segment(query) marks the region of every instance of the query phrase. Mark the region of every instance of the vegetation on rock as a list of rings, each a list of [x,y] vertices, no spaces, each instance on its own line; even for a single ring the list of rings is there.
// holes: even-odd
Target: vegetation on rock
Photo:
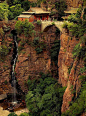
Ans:
[[[84,61],[84,67],[82,68],[80,68],[80,72],[79,75],[82,83],[81,84],[81,88],[79,93],[78,91],[78,96],[72,100],[72,102],[70,104],[69,110],[67,110],[64,114],[63,112],[62,116],[78,116],[82,114],[84,112],[86,112],[86,75],[82,75],[85,74],[86,70],[86,20],[85,18],[81,19],[82,8],[80,7],[75,15],[70,15],[68,19],[69,20],[68,24],[66,21],[63,26],[63,27],[69,30],[69,32],[71,32],[73,37],[74,36],[76,37],[76,41],[78,37],[79,43],[74,47],[73,54],[73,58],[77,58],[77,60],[81,60]],[[85,17],[85,8],[84,11],[83,17]],[[69,72],[70,74],[70,69]]]

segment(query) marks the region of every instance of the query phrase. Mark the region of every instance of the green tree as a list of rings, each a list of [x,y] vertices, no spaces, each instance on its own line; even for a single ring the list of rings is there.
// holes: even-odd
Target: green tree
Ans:
[[[16,29],[18,34],[20,34],[24,33],[25,37],[27,37],[32,36],[32,32],[33,34],[34,32],[33,28],[34,30],[34,25],[30,22],[27,21],[29,20],[22,21],[18,20],[20,21],[17,21],[15,25],[15,29]]]
[[[8,20],[8,12],[9,12],[7,3],[6,2],[5,0],[3,3],[0,3],[0,20]]]
[[[0,37],[3,38],[4,34],[4,32],[2,28],[0,28]]]
[[[8,115],[9,116],[16,116],[18,115],[13,112]]]
[[[26,113],[22,113],[18,116],[29,116],[29,114],[25,112]]]
[[[26,96],[26,100],[27,108],[28,108],[30,112],[29,111],[29,116],[60,116],[61,114],[61,109],[62,99],[64,91],[64,88],[60,88],[62,87],[57,83],[57,80],[51,77],[52,76],[48,74],[46,75],[42,73],[40,74],[41,78],[33,80],[29,79],[28,82],[29,90],[27,95]]]
[[[9,18],[11,20],[15,18],[23,12],[24,10],[25,9],[21,8],[21,4],[16,4],[16,5],[9,7],[8,19]]]
[[[82,88],[81,86],[81,90],[78,96],[78,98],[76,98],[74,102],[73,101],[70,107],[69,110],[68,110],[60,116],[78,116],[82,114],[84,112],[86,112],[86,76],[84,76],[85,80],[83,83]]]
[[[15,29],[16,29],[18,34],[20,35],[21,34],[23,30],[22,31],[23,26],[22,21],[18,20],[20,21],[17,21],[15,25]]]
[[[64,10],[66,10],[67,6],[65,1],[63,0],[57,0],[59,1],[55,2],[55,8],[57,9],[58,13],[58,19],[61,20],[61,18],[64,14]]]
[[[25,11],[29,10],[30,6],[30,2],[27,0],[26,0],[21,3],[22,7]]]

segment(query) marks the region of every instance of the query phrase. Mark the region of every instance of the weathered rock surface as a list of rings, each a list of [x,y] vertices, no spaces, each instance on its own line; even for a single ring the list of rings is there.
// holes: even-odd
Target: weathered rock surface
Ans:
[[[6,46],[8,50],[9,48],[10,50],[7,56],[2,59],[2,61],[0,58],[0,94],[4,94],[7,93],[12,92],[12,88],[10,82],[9,82],[11,78],[10,72],[11,70],[11,63],[13,51],[13,41],[11,33],[12,30],[14,29],[15,21],[3,22],[5,21],[0,21],[0,28],[2,28],[4,33],[3,32],[3,36],[0,35],[0,48],[3,44],[5,48]],[[5,32],[4,30],[5,28]]]
[[[51,67],[51,62],[50,49],[52,45],[55,40],[56,34],[55,36],[55,31],[56,27],[54,26],[53,26],[47,31],[49,32],[45,32],[37,36],[41,37],[40,38],[39,37],[40,41],[44,41],[46,45],[46,47],[43,51],[42,53],[38,54],[37,55],[35,48],[36,50],[35,46],[27,45],[27,44],[23,47],[26,48],[22,50],[20,54],[18,54],[18,62],[16,64],[16,68],[15,68],[17,80],[18,80],[18,83],[23,91],[23,92],[27,93],[28,89],[27,88],[27,81],[29,77],[29,75],[32,79],[38,77],[40,72],[49,73],[47,72],[51,73],[52,68]],[[57,70],[57,67],[56,69],[54,65],[54,69]],[[31,41],[32,44],[33,40],[33,38]]]
[[[66,30],[64,30],[60,38],[61,42],[60,52],[59,53],[58,59],[59,75],[59,83],[63,84],[61,85],[63,86],[67,86],[67,87],[63,96],[63,99],[62,110],[60,111],[65,112],[68,108],[69,110],[69,102],[73,101],[72,100],[73,95],[75,97],[76,97],[78,92],[79,92],[80,88],[80,79],[79,81],[80,73],[80,68],[84,66],[84,65],[83,61],[76,58],[77,59],[74,59],[72,54],[74,47],[79,41],[80,40],[75,39],[77,38],[71,37],[64,31]],[[75,90],[75,91],[74,95],[73,92],[71,91]]]

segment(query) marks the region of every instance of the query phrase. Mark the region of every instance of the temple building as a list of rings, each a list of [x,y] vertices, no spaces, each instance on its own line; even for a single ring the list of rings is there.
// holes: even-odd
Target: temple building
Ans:
[[[49,20],[49,16],[50,12],[49,11],[45,11],[41,8],[37,7],[31,7],[28,11],[22,12],[23,13],[18,16],[18,20],[24,21],[26,18],[29,22],[33,22],[39,20]]]
[[[68,10],[64,11],[65,15],[66,16],[61,17],[65,20],[67,20],[69,15],[74,14],[76,14],[78,9],[79,8],[74,8],[72,6],[70,10]]]

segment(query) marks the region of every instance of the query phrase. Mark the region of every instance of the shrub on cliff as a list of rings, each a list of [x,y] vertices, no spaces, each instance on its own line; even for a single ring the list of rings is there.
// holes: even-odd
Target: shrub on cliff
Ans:
[[[35,79],[31,80],[29,77],[28,84],[29,90],[27,95],[26,96],[26,103],[27,107],[29,110],[29,116],[52,116],[56,115],[54,116],[59,116],[61,115],[61,111],[59,110],[61,110],[62,98],[64,90],[64,88],[60,88],[62,87],[56,82],[58,81],[50,76],[52,75],[46,74],[46,75],[42,73],[40,75],[41,77],[37,79],[33,80]]]
[[[67,30],[68,22],[64,21],[63,26],[62,24],[62,28],[66,28]]]
[[[37,25],[41,25],[41,21],[39,19],[37,22]]]
[[[7,46],[3,45],[1,46],[0,47],[0,59],[1,61],[5,59],[5,58],[9,52],[9,50]]]
[[[34,25],[26,20],[24,21],[19,21],[21,20],[17,21],[15,25],[15,29],[16,29],[18,34],[20,35],[20,34],[24,33],[25,37],[33,36],[32,35],[32,34],[34,30],[32,29],[34,29]]]
[[[60,116],[79,116],[84,112],[86,112],[86,76],[83,76],[85,80],[83,82],[80,93],[79,92],[78,98],[76,98],[74,102],[72,102],[70,107],[69,110],[68,110]]]

